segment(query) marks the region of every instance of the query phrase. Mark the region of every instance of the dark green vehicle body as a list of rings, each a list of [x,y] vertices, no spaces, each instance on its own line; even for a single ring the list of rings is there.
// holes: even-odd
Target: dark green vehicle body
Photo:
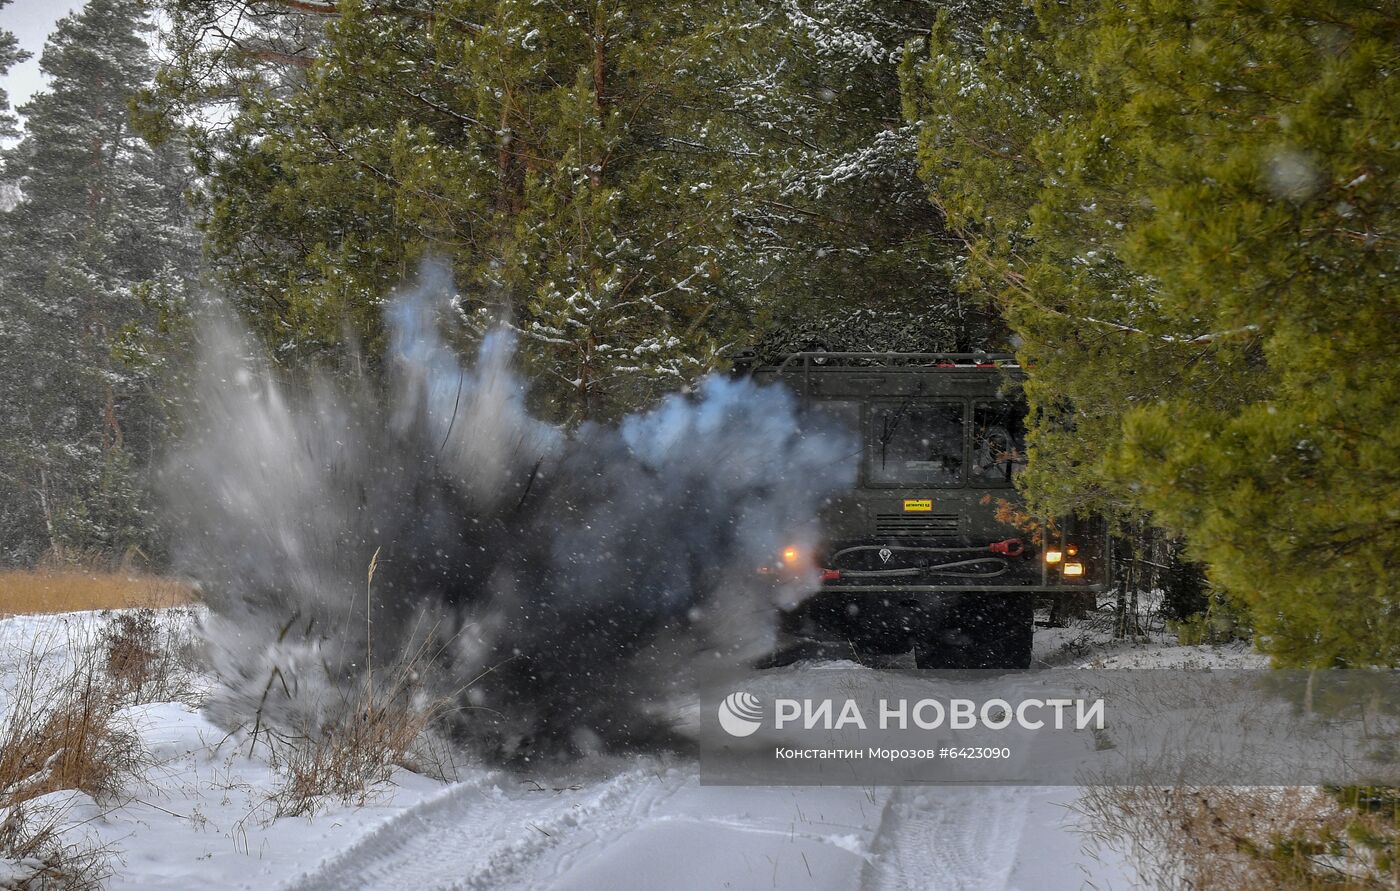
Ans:
[[[783,383],[800,398],[805,417],[834,416],[861,436],[862,449],[857,487],[828,504],[821,518],[824,540],[813,557],[824,575],[820,591],[786,616],[784,630],[792,642],[841,641],[869,654],[913,651],[923,668],[1022,667],[1029,665],[1034,599],[1037,595],[1090,594],[1106,590],[1110,577],[1110,542],[1104,522],[1066,517],[1035,527],[1028,523],[1013,479],[1025,461],[1025,403],[1020,391],[1025,374],[1010,355],[810,352],[792,354],[777,364],[740,368],[762,383]]]

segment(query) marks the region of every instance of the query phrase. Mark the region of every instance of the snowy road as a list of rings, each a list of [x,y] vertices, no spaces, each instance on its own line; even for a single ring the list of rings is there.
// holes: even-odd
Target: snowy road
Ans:
[[[394,817],[344,851],[284,886],[287,891],[333,891],[403,887],[430,889],[554,889],[570,891],[593,889],[815,889],[881,891],[1129,887],[1120,868],[1074,857],[1081,842],[1069,828],[1070,814],[1063,806],[1074,790],[987,788],[784,788],[699,786],[694,769],[649,762],[610,778],[573,789],[505,792],[494,774],[461,784]]]
[[[109,889],[245,888],[308,891],[363,889],[556,889],[560,891],[655,889],[838,889],[846,891],[1132,888],[1129,870],[1109,852],[1087,853],[1076,823],[1074,788],[926,787],[702,787],[695,760],[672,756],[596,759],[559,775],[521,776],[485,768],[464,768],[461,781],[448,785],[404,771],[362,807],[332,803],[313,817],[275,817],[267,801],[279,778],[273,766],[184,704],[158,703],[128,709],[125,717],[151,757],[149,767],[122,802],[80,802],[72,814],[116,853]],[[61,660],[67,640],[89,640],[100,619],[93,614],[0,619],[0,698],[17,675],[26,643],[49,640],[50,660]]]
[[[663,889],[679,891],[718,889],[811,889],[819,891],[999,891],[1006,889],[1128,888],[1124,869],[1108,854],[1091,857],[1081,852],[1082,834],[1076,832],[1075,789],[991,787],[819,787],[701,786],[695,761],[673,756],[593,763],[591,779],[579,774],[525,781],[506,773],[482,773],[406,810],[288,884],[284,891],[338,891],[389,888],[591,891],[595,889]],[[821,662],[799,669],[859,668],[851,663]]]

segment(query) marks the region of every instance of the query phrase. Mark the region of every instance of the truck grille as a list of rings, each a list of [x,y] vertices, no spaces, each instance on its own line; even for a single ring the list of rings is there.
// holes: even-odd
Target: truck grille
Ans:
[[[876,536],[899,538],[916,538],[943,535],[956,534],[959,529],[959,514],[922,514],[918,515],[898,514],[877,514],[875,524]]]

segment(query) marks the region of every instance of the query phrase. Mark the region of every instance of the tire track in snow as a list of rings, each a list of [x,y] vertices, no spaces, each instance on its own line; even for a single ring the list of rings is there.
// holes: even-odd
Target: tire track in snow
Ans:
[[[1026,787],[981,785],[975,786],[936,785],[896,787],[890,798],[862,874],[861,891],[1006,891],[1026,828],[1033,792]],[[1029,693],[1031,688],[1013,683],[1005,694]],[[1030,751],[1018,750],[1013,765],[1022,766]]]
[[[646,818],[653,808],[683,784],[688,775],[660,764],[632,769],[584,787],[556,792],[504,791],[520,782],[516,777],[493,772],[450,788],[440,795],[394,816],[343,852],[284,887],[286,891],[346,891],[392,887],[423,889],[496,889],[527,880],[536,871],[553,872],[555,858],[572,859],[601,840],[617,836]]]
[[[1014,866],[1030,803],[1030,790],[1012,787],[934,787],[902,787],[891,797],[862,877],[862,891],[1003,891]]]

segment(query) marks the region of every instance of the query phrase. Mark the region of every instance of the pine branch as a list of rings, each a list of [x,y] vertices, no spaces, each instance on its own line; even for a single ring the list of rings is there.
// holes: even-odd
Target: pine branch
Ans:
[[[259,5],[280,7],[292,12],[329,17],[338,17],[344,14],[337,3],[331,2],[315,2],[315,0],[252,0]],[[436,14],[428,10],[390,4],[385,6],[370,5],[364,10],[365,14],[372,16],[387,16],[398,15],[431,21],[436,18]]]

